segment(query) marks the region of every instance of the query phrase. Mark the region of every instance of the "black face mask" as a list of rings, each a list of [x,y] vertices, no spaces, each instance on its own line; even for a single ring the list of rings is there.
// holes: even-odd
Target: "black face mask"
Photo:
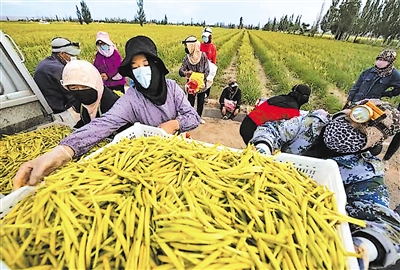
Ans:
[[[74,97],[75,98],[82,103],[82,104],[87,105],[93,104],[97,100],[98,96],[98,92],[94,89],[89,89],[87,90],[77,90],[69,91]]]
[[[185,52],[186,54],[190,54],[189,49],[187,48],[185,48]]]

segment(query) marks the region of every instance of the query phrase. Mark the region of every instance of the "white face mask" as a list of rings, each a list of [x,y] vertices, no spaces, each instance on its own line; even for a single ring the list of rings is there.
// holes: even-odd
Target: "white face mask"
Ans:
[[[145,67],[141,67],[134,69],[132,69],[132,72],[134,76],[138,82],[142,87],[147,89],[149,86],[151,82],[151,70],[150,66],[143,66]]]
[[[389,64],[389,62],[384,60],[379,60],[381,59],[375,61],[377,62],[375,63],[376,67],[382,69],[380,68],[384,68],[388,66]]]

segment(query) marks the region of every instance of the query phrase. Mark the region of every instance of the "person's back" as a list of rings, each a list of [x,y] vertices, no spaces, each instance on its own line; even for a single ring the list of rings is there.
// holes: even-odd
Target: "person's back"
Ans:
[[[240,127],[240,133],[245,143],[248,144],[254,133],[257,127],[267,122],[285,119],[289,119],[300,115],[300,107],[304,104],[308,102],[311,93],[311,89],[306,85],[299,84],[294,86],[289,94],[275,96],[263,101],[257,103],[255,107],[244,119]]]
[[[67,110],[73,105],[72,101],[74,100],[70,94],[61,86],[60,80],[62,76],[62,72],[64,68],[64,64],[60,62],[60,61],[55,55],[51,55],[40,62],[36,68],[34,72],[33,78],[44,96],[49,105],[52,109],[54,114],[60,113]]]
[[[39,63],[34,72],[33,78],[41,91],[56,117],[56,119],[59,114],[61,119],[65,119],[68,124],[72,125],[74,120],[66,120],[71,117],[72,112],[66,112],[73,107],[75,109],[79,107],[80,103],[65,89],[63,87],[61,83],[62,73],[66,64],[75,58],[80,52],[79,45],[70,41],[67,39],[58,37],[53,39],[51,43],[52,49],[52,55],[44,59]]]

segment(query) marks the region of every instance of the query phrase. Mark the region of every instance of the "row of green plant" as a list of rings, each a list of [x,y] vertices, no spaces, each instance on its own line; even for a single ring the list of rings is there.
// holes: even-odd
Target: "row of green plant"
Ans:
[[[246,31],[243,38],[242,43],[238,51],[237,62],[237,69],[236,78],[239,83],[240,81],[240,88],[242,91],[242,102],[246,104],[254,104],[261,96],[261,89],[262,85],[259,79],[259,72],[256,68],[254,64],[255,59],[253,47],[251,46],[248,31]]]
[[[284,65],[280,56],[263,44],[265,42],[251,32],[249,38],[255,54],[260,61],[262,66],[265,73],[268,77],[271,83],[270,86],[272,91],[275,95],[286,93],[293,83],[292,81],[290,72],[285,65]]]
[[[237,31],[233,30],[235,34],[228,40],[221,46],[217,47],[217,65],[218,69],[211,91],[210,95],[214,98],[219,97],[220,94],[224,86],[228,83],[224,77],[224,70],[228,68],[232,62],[241,43],[243,36],[244,32],[243,30]]]
[[[292,74],[303,82],[311,87],[314,98],[313,102],[313,106],[320,107],[322,106],[330,111],[336,111],[343,107],[342,101],[337,97],[329,92],[328,93],[329,83],[321,74],[319,67],[316,67],[310,59],[301,55],[291,48],[292,45],[286,42],[279,42],[275,39],[268,38],[263,35],[258,35],[262,40],[265,46],[275,53],[279,55],[284,65],[290,70]]]
[[[180,77],[178,71],[181,66],[184,56],[185,58],[184,46],[179,41],[179,44],[175,44],[170,47],[165,48],[165,50],[159,52],[165,56],[161,59],[167,59],[165,62],[170,64],[170,72],[167,76],[167,78],[177,81],[179,85],[183,87],[187,80],[183,77]],[[228,41],[236,35],[238,35],[238,31],[230,31],[227,29],[218,29],[217,33],[213,33],[213,42],[217,48],[217,62],[221,55],[224,60],[224,52],[228,52],[226,50],[222,49]],[[217,74],[215,80],[214,87],[222,81],[221,76],[223,69],[218,69],[221,70]],[[202,34],[196,35],[192,34],[201,42],[201,37],[197,37]],[[219,92],[214,94],[216,95],[220,93]],[[216,64],[219,65],[220,61]],[[218,92],[217,91],[212,92]]]
[[[317,71],[327,80],[339,88],[346,91],[351,88],[355,80],[362,70],[372,65],[375,58],[382,48],[365,45],[334,41],[301,36],[287,35],[283,36],[279,33],[269,33],[268,40],[280,40],[280,42],[287,50],[292,52],[302,58],[307,58],[308,64],[312,66]],[[284,42],[281,41],[283,37]]]
[[[65,37],[73,41],[80,42],[81,53],[79,58],[92,62],[96,52],[95,39],[97,31],[105,31],[109,33],[111,39],[115,44],[121,55],[125,57],[125,44],[131,38],[137,35],[145,35],[150,37],[156,43],[159,55],[163,60],[169,69],[181,63],[184,56],[184,50],[181,41],[189,35],[194,35],[199,38],[201,37],[202,27],[163,26],[157,25],[142,27],[138,25],[126,24],[103,24],[95,23],[88,25],[79,25],[72,23],[57,23],[45,25],[46,24],[28,23],[4,22],[2,25],[2,31],[11,36],[26,58],[25,64],[31,74],[33,74],[34,70],[40,61],[51,54],[51,40],[58,36]],[[213,34],[217,37],[220,35],[225,37],[224,32],[229,31],[228,29],[217,28]]]

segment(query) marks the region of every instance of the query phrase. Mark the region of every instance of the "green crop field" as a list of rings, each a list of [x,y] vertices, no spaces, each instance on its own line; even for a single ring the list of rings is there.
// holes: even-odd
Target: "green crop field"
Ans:
[[[376,56],[381,51],[382,47],[363,44],[356,44],[319,38],[256,30],[213,28],[213,41],[216,45],[218,56],[217,61],[218,71],[211,93],[212,98],[217,98],[232,75],[232,66],[235,70],[234,74],[243,92],[244,103],[251,105],[260,97],[264,95],[263,89],[274,94],[286,93],[295,83],[304,83],[310,85],[313,91],[313,96],[306,109],[324,108],[332,112],[339,110],[342,106],[349,90],[361,72],[365,69],[373,65]],[[184,79],[179,77],[178,70],[185,54],[181,41],[189,35],[194,35],[200,40],[202,27],[147,25],[143,27],[133,24],[115,24],[93,23],[89,25],[81,25],[67,22],[63,23],[42,24],[34,23],[1,22],[1,30],[12,37],[26,58],[25,64],[31,75],[39,62],[51,53],[50,43],[52,38],[59,36],[65,37],[71,40],[80,42],[82,51],[79,58],[92,62],[96,53],[95,38],[97,31],[107,31],[123,57],[125,55],[124,46],[127,40],[136,35],[146,35],[153,39],[157,46],[159,54],[171,72],[167,77],[176,80],[180,85],[184,85]],[[389,100],[394,104],[399,104],[400,98]],[[268,80],[261,80],[264,76]]]

